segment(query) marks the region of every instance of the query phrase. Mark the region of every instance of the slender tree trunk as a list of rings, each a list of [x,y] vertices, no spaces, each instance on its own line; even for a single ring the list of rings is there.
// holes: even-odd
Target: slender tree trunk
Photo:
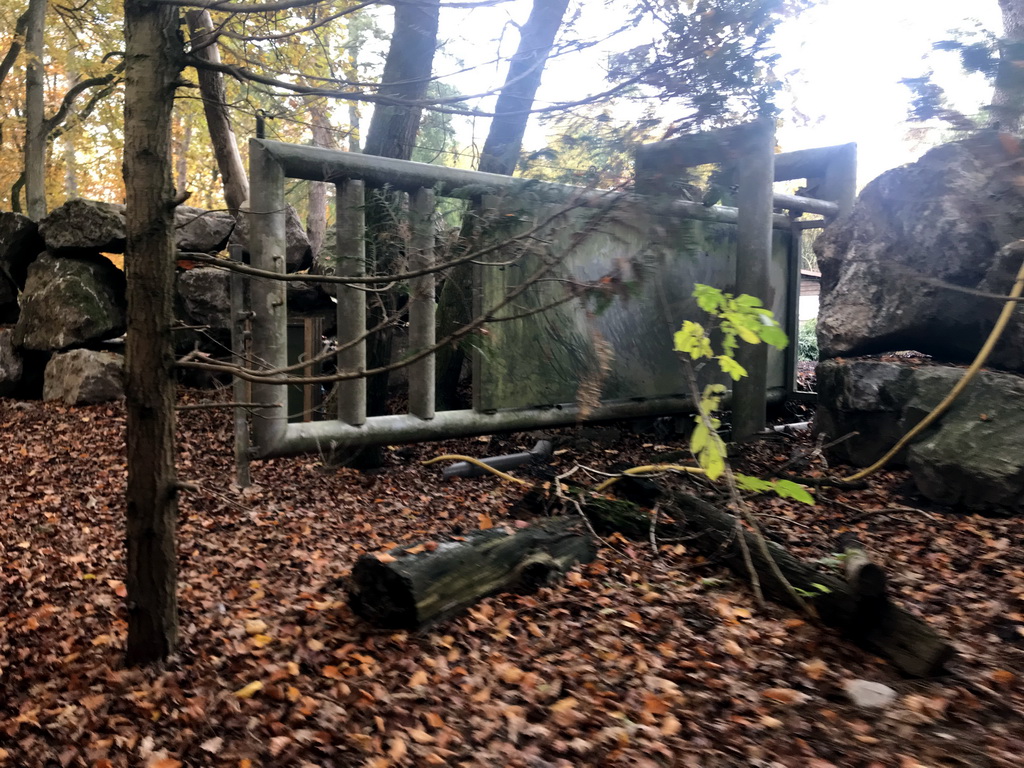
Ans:
[[[181,134],[180,140],[177,144],[177,150],[175,154],[175,187],[178,194],[184,193],[187,188],[188,174],[188,154],[190,147],[193,121],[190,113],[186,112],[178,117]]]
[[[342,71],[345,78],[356,83],[359,79],[359,63],[364,37],[362,26],[358,19],[350,21],[349,32],[349,37],[346,47],[346,53],[341,63]],[[359,102],[352,101],[348,103],[349,124],[348,142],[348,152],[360,152],[360,111]]]
[[[530,16],[522,28],[519,45],[511,61],[505,84],[496,102],[495,111],[481,156],[479,170],[511,176],[516,168],[523,138],[548,57],[568,6],[568,0],[535,0]]]
[[[386,60],[378,95],[407,102],[422,100],[426,94],[436,48],[440,4],[439,0],[423,0],[419,2],[396,2],[395,7],[394,31]],[[422,110],[419,106],[377,104],[374,109],[364,148],[364,154],[403,159],[411,158]]]
[[[26,96],[25,114],[26,120],[25,155],[26,214],[37,221],[46,215],[45,175],[46,137],[44,107],[44,39],[46,0],[30,0],[29,4],[25,43],[25,51],[27,55],[25,88]]]
[[[423,0],[419,2],[398,2],[395,6],[394,30],[378,94],[406,102],[399,105],[376,104],[364,146],[364,154],[407,160],[411,158],[422,111],[419,106],[409,106],[408,102],[420,101],[425,97],[437,43],[440,4],[439,0]],[[369,236],[377,240],[372,251],[377,261],[373,266],[378,273],[384,274],[393,266],[396,255],[384,232],[391,227],[386,206],[375,196],[368,201],[367,226]],[[389,376],[385,373],[369,378],[367,385],[368,416],[386,414]],[[393,334],[389,331],[375,333],[367,343],[367,365],[371,368],[389,364],[392,350]],[[389,292],[378,295],[371,305],[369,325],[374,326],[396,310],[395,297]]]
[[[546,63],[568,6],[568,0],[534,0],[530,16],[521,29],[520,42],[511,60],[505,83],[496,103],[495,111],[480,159],[479,171],[512,176],[516,168],[523,138]],[[439,337],[444,337],[472,320],[472,265],[465,265],[452,270],[442,288],[439,310]],[[449,410],[462,406],[458,394],[458,385],[465,358],[464,349],[458,345],[439,350],[437,357],[437,393],[439,410]]]
[[[6,54],[0,62],[0,84],[2,84],[13,67],[23,47],[23,41],[27,28],[30,15],[30,11],[26,9],[26,12],[19,16],[15,24],[13,39]]]
[[[228,111],[224,79],[220,72],[204,70],[201,66],[197,68],[199,86],[213,149],[223,182],[226,206],[235,213],[249,197],[249,185],[246,171],[240,154]],[[212,39],[214,25],[208,10],[198,10],[186,12],[193,54],[196,58],[215,64],[220,64],[220,56],[216,42]]]
[[[173,349],[171,332],[174,276],[174,193],[172,181],[171,133],[173,100],[182,57],[177,8],[138,0],[125,0],[126,69],[124,175],[125,179],[127,241],[125,259],[128,287],[127,375],[126,384],[128,473],[127,490],[127,556],[128,626],[127,660],[131,665],[155,662],[174,652],[178,642],[176,545],[177,483],[175,464]]]
[[[322,247],[326,231],[327,215],[327,184],[319,182],[310,182],[308,196],[307,233],[314,256],[318,255]],[[334,143],[326,110],[326,105],[321,101],[313,104],[310,109],[312,126],[312,142],[314,146],[332,148]]]
[[[1004,29],[1000,45],[1000,60],[996,76],[992,107],[993,115],[1003,130],[1020,133],[1024,116],[1024,72],[1019,63],[1024,60],[1024,0],[999,0]]]
[[[78,182],[76,146],[72,130],[68,130],[71,126],[66,125],[64,130],[59,134],[63,144],[62,153],[65,167],[64,178],[64,190],[66,199],[70,200],[78,197]],[[79,81],[79,73],[69,70],[67,76],[72,85]]]
[[[360,141],[360,114],[359,107],[357,102],[350,102],[349,107],[349,123],[348,150],[351,152],[361,152]]]
[[[65,164],[65,182],[64,186],[66,198],[70,200],[78,197],[78,183],[77,162],[75,141],[71,132],[66,132],[62,134],[63,146],[63,156]]]

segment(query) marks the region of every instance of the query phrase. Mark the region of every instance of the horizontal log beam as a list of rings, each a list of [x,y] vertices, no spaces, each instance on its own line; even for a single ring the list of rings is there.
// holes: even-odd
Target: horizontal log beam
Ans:
[[[930,677],[941,673],[954,654],[952,646],[922,619],[887,601],[882,605],[870,600],[870,611],[865,611],[864,596],[844,579],[821,571],[814,565],[795,558],[781,547],[769,542],[768,548],[779,570],[793,587],[802,590],[824,624],[836,629],[847,638],[885,657],[906,674],[918,677]],[[670,493],[659,496],[660,512],[658,534],[670,538],[687,537],[687,546],[724,561],[740,578],[747,578],[748,574],[734,516],[701,499],[683,493]],[[650,513],[627,501],[592,499],[583,508],[599,532],[618,531],[632,538],[647,540],[650,535]],[[788,589],[776,576],[753,533],[745,532],[746,543],[764,594],[777,602],[798,608]]]
[[[364,424],[356,426],[335,420],[286,424],[275,442],[261,443],[255,446],[259,458],[266,458],[328,451],[331,445],[386,445],[449,438],[539,429],[576,424],[580,419],[580,409],[574,405],[561,405],[550,407],[502,410],[491,413],[483,413],[470,410],[438,411],[432,420],[424,420],[408,414],[369,417]],[[588,414],[588,421],[597,421],[670,415],[693,412],[693,402],[688,396],[606,402]],[[785,398],[785,390],[776,386],[768,391],[768,403],[779,403]],[[723,404],[727,405],[731,400],[728,394]]]
[[[577,204],[583,207],[607,206],[614,202],[643,205],[649,210],[652,205],[650,199],[642,195],[552,183],[421,163],[252,138],[249,145],[257,147],[278,163],[287,177],[335,183],[340,183],[347,179],[360,180],[371,186],[388,185],[393,188],[411,192],[423,187],[435,189],[439,195],[470,200],[485,194],[513,193],[526,189],[552,203]],[[667,207],[665,213],[689,219],[735,224],[738,216],[736,208],[728,206],[705,206],[698,202],[671,200],[663,204]],[[773,228],[789,229],[789,220],[784,214],[773,217]],[[789,206],[779,201],[776,207],[784,208]]]
[[[596,545],[579,518],[549,518],[540,523],[513,533],[501,527],[477,532],[460,541],[449,541],[434,545],[432,552],[425,545],[394,548],[383,558],[366,554],[355,563],[350,581],[349,602],[354,612],[375,626],[383,628],[415,630],[452,616],[491,594],[510,591],[530,592],[562,576],[576,564],[591,562],[596,555]]]

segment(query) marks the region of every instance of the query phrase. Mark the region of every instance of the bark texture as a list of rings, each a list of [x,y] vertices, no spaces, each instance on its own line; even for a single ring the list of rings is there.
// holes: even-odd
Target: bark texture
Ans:
[[[513,534],[503,529],[493,529],[475,533],[463,541],[443,542],[432,550],[409,554],[406,548],[393,549],[387,563],[372,555],[361,556],[353,569],[349,598],[353,611],[376,626],[397,629],[417,629],[451,616],[491,594],[516,590],[527,593],[562,575],[576,564],[591,562],[596,555],[596,546],[579,518],[551,518]]]
[[[143,664],[163,659],[174,651],[178,642],[176,547],[177,482],[174,453],[174,413],[173,350],[171,329],[174,288],[174,209],[171,148],[171,114],[182,54],[177,9],[169,5],[152,5],[142,0],[125,0],[126,69],[124,170],[126,193],[127,236],[126,253],[128,313],[126,390],[128,467],[127,516],[128,664]]]
[[[535,0],[529,18],[521,29],[520,42],[511,60],[505,83],[496,102],[495,111],[481,156],[479,171],[512,175],[516,168],[523,138],[548,57],[568,6],[568,0]]]
[[[199,86],[212,145],[223,182],[225,201],[228,208],[235,214],[249,196],[249,186],[247,174],[242,161],[228,111],[226,93],[223,76],[220,72],[204,69],[198,66],[198,76]],[[189,26],[192,55],[200,60],[215,64],[221,64],[219,52],[214,35],[214,25],[208,10],[186,12],[186,18]]]

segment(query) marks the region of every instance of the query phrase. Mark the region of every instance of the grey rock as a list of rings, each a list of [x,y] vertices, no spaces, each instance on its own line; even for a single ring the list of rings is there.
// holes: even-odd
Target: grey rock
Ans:
[[[69,352],[53,355],[45,370],[43,400],[61,400],[68,405],[92,404],[120,399],[124,396],[124,357],[115,353],[81,349],[77,349]]]
[[[17,392],[24,370],[21,357],[14,345],[12,329],[0,329],[0,396],[11,396]]]
[[[178,251],[205,253],[216,253],[224,248],[235,225],[235,218],[227,211],[206,211],[202,209],[185,206],[179,206],[175,211],[176,247]]]
[[[286,207],[286,272],[293,272],[308,269],[312,264],[312,250],[304,227],[295,209],[291,206]],[[248,261],[249,226],[249,217],[254,214],[246,212],[247,202],[240,211],[234,228],[229,239],[229,246],[236,244],[241,245]]]
[[[1004,513],[1024,511],[1024,377],[1010,373],[981,371],[940,420],[892,460],[891,466],[907,466],[919,491],[930,500],[956,508]],[[874,462],[932,410],[964,375],[964,368],[871,360],[832,361],[818,365],[818,408],[815,428],[833,438],[858,432],[830,450],[831,459],[863,466]]]
[[[20,288],[24,288],[28,265],[46,248],[39,233],[37,224],[27,217],[17,213],[3,212],[0,215],[0,272],[6,272]]]
[[[188,325],[204,325],[216,329],[230,329],[231,322],[229,293],[230,283],[230,274],[225,270],[214,267],[199,267],[179,273],[177,277],[177,288],[184,316],[179,318]]]
[[[15,344],[31,350],[62,350],[116,337],[125,332],[125,275],[105,259],[99,257],[92,259],[67,257],[57,259],[44,252],[29,268],[26,286],[21,298],[21,312],[15,330]]]
[[[48,250],[53,254],[74,253],[84,251],[124,252],[126,237],[125,205],[78,199],[72,199],[53,211],[40,222],[39,229]]]
[[[845,681],[843,687],[851,701],[855,706],[866,709],[884,709],[890,707],[898,697],[898,693],[892,688],[881,683],[859,679]]]
[[[1024,512],[1024,377],[983,371],[956,400],[937,429],[929,430],[907,450],[907,465],[920,492],[931,500],[966,510]],[[919,421],[945,396],[962,375],[960,370],[923,368],[916,377],[916,393],[904,411],[908,426]]]
[[[932,149],[916,163],[886,172],[865,187],[852,211],[826,229],[815,245],[822,274],[822,294],[817,328],[821,359],[907,349],[919,350],[945,362],[968,362],[981,347],[1000,309],[1000,303],[920,281],[922,275],[960,286],[1007,294],[1024,251],[1024,244],[1004,247],[1024,236],[1024,192],[1017,183],[1019,173],[997,132],[992,131]],[[994,367],[1024,372],[1024,315],[1018,312],[990,361]]]

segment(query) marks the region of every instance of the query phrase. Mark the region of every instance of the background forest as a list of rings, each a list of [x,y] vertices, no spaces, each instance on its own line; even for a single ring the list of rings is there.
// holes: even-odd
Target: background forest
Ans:
[[[418,161],[479,168],[487,129],[511,61],[516,55],[519,29],[537,38],[518,45],[519,58],[529,63],[510,78],[516,110],[499,122],[523,123],[511,133],[526,134],[525,151],[516,143],[513,168],[538,178],[593,183],[629,177],[631,145],[696,125],[710,126],[741,120],[750,113],[778,113],[783,126],[813,126],[822,107],[800,96],[807,74],[777,66],[797,61],[778,45],[793,47],[794,20],[824,4],[803,0],[707,0],[703,2],[612,0],[543,3],[503,0],[425,3],[427,25],[437,29],[413,63],[418,74],[388,85],[385,69],[389,51],[403,48],[418,21],[393,3],[300,1],[261,4],[180,3],[183,52],[207,74],[187,67],[175,98],[172,131],[175,187],[192,193],[189,204],[210,208],[223,207],[226,175],[217,158],[231,152],[223,143],[234,141],[244,169],[247,139],[262,116],[268,138],[375,153],[366,145],[374,106],[400,90],[395,106],[412,107],[415,135],[399,153]],[[0,115],[0,207],[14,211],[49,210],[75,196],[122,203],[124,46],[122,2],[94,0],[74,5],[34,0],[8,3],[0,10]],[[962,29],[938,47],[959,53],[966,67],[994,78],[999,68],[1000,32],[979,24]],[[917,71],[890,71],[890,81],[906,77],[917,94],[916,118],[943,118],[960,130],[977,123],[952,110],[928,69],[930,60]],[[918,151],[950,136],[940,130],[909,130]],[[289,197],[305,219],[310,205],[309,190],[296,186]],[[1010,1],[1000,3],[1011,34],[1019,14]],[[990,99],[978,91],[965,101],[968,115]],[[536,104],[534,100],[546,62],[550,71]],[[201,36],[204,25],[218,34],[212,41]],[[219,108],[212,134],[206,119]],[[992,9],[977,11],[992,23]],[[772,40],[782,22],[781,44]],[[324,205],[314,191],[313,207]]]

